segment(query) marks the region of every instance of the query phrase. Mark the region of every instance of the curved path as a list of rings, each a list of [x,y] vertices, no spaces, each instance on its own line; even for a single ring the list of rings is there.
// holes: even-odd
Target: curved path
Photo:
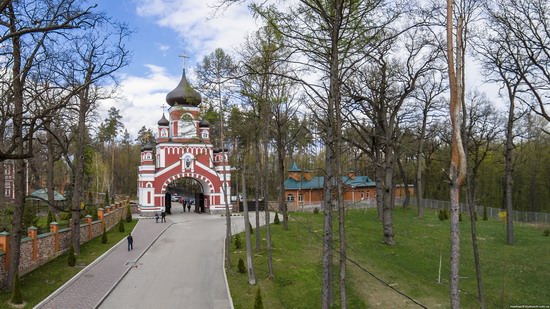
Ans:
[[[178,212],[176,207],[175,213],[167,218],[168,223],[157,223],[152,219],[141,219],[134,231],[134,251],[127,252],[126,241],[121,242],[99,259],[76,276],[35,308],[213,308],[233,308],[227,287],[223,265],[223,242],[225,235],[225,216]],[[232,217],[232,233],[244,230],[244,220],[242,216]],[[261,213],[261,223],[266,221]]]

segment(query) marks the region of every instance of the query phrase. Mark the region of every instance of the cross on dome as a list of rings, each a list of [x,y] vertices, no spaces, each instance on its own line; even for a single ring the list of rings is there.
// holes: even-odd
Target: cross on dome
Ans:
[[[180,55],[177,56],[183,59],[183,69],[186,69],[186,59],[187,59],[190,57],[188,56],[184,53],[183,53]]]

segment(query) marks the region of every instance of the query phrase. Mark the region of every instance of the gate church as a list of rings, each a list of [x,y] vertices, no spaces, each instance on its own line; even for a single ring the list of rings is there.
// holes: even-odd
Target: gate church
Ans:
[[[166,101],[170,107],[168,111],[169,119],[165,117],[164,113],[159,121],[156,136],[156,145],[147,144],[142,147],[138,179],[138,193],[140,213],[145,216],[150,216],[165,209],[169,210],[170,203],[168,190],[170,183],[181,178],[191,178],[198,182],[202,188],[202,194],[198,195],[195,201],[195,211],[207,212],[212,213],[225,211],[225,198],[230,196],[230,167],[228,163],[228,152],[213,148],[209,122],[199,119],[199,106],[201,102],[201,95],[191,87],[186,78],[184,68],[181,80],[175,89],[167,94]],[[226,196],[223,192],[222,185],[227,189]]]

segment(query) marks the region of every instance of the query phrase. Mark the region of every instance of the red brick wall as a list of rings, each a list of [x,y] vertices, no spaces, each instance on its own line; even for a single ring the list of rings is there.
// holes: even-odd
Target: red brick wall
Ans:
[[[37,258],[33,261],[33,239],[26,237],[22,239],[21,244],[20,267],[20,275],[23,275],[43,264],[44,264],[68,250],[71,244],[71,232],[70,228],[60,229],[58,233],[59,247],[57,254],[54,249],[55,234],[51,232],[41,234],[37,236]],[[118,224],[120,218],[125,218],[127,208],[123,202],[123,206],[118,208],[112,207],[110,214],[105,213],[105,217],[106,229],[109,230]],[[4,252],[0,251],[0,282],[4,282],[7,277],[7,270],[4,263],[6,256]],[[92,232],[92,239],[103,234],[102,221],[94,221],[91,226]],[[88,241],[88,224],[81,224],[80,229],[80,240],[81,244]]]

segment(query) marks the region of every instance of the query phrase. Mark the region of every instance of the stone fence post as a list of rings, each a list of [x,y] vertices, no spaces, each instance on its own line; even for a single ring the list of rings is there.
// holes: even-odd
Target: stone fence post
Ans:
[[[88,215],[86,215],[85,218],[85,220],[87,224],[88,236],[88,240],[91,240],[92,238],[92,216]]]
[[[103,208],[99,208],[98,211],[98,219],[101,220],[102,224],[102,229],[106,229],[105,225],[104,210]]]
[[[37,234],[38,230],[36,227],[32,226],[28,228],[28,237],[32,239],[32,261],[37,260],[38,253],[37,240]]]
[[[4,253],[4,269],[8,269],[9,267],[9,250],[10,244],[9,237],[10,233],[4,231],[0,233],[0,248]]]
[[[59,228],[58,223],[54,221],[50,223],[50,232],[54,234],[54,253],[57,253],[59,250]]]

